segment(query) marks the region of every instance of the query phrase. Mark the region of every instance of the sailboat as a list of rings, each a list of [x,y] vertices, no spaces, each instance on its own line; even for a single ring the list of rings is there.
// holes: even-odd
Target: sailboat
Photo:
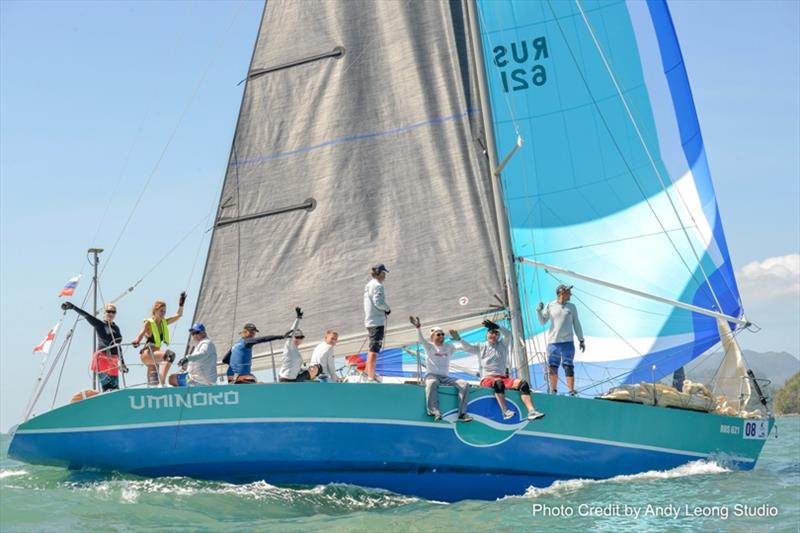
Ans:
[[[754,418],[741,417],[753,380],[746,374],[735,337],[748,327],[735,281],[683,61],[665,1],[408,1],[316,2],[267,1],[249,69],[195,314],[218,346],[234,343],[245,321],[283,332],[297,304],[305,310],[302,327],[310,338],[332,328],[341,334],[337,354],[364,352],[365,338],[360,296],[371,264],[382,261],[391,268],[385,291],[393,310],[377,372],[400,383],[273,383],[183,388],[129,388],[88,398],[27,419],[15,429],[8,455],[24,462],[119,471],[144,476],[174,476],[293,485],[349,483],[444,501],[496,498],[570,478],[600,478],[675,467],[694,460],[714,459],[744,470],[753,468],[775,421],[767,411]],[[530,423],[515,391],[507,395],[514,417],[504,420],[490,389],[472,388],[469,407],[474,423],[455,423],[456,393],[442,387],[443,421],[427,417],[416,355],[416,331],[403,317],[419,315],[424,323],[461,331],[467,340],[483,340],[483,319],[506,320],[513,333],[514,375],[528,379],[535,390],[546,390],[544,331],[532,311],[538,301],[553,299],[556,285],[573,279],[588,349],[576,357],[577,397],[534,393],[535,404],[547,417]],[[714,390],[738,404],[737,416],[596,398],[615,386],[659,381],[722,342],[727,359]],[[255,370],[274,371],[276,355],[266,348],[254,356]],[[460,353],[456,374],[474,380],[475,359]]]

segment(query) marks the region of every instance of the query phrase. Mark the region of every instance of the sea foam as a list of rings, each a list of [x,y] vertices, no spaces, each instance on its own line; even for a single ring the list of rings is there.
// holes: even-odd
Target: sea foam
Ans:
[[[561,495],[561,494],[574,492],[587,487],[601,484],[620,483],[677,478],[700,475],[715,474],[730,472],[730,470],[713,461],[697,460],[666,471],[657,470],[627,475],[620,475],[605,479],[586,479],[582,478],[556,481],[546,488],[529,487],[522,498],[535,498],[543,496]]]

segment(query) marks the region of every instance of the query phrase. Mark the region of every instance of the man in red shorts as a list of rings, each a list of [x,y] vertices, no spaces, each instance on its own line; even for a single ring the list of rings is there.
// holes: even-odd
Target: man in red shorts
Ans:
[[[450,329],[450,334],[453,340],[460,341],[462,350],[476,354],[479,360],[481,380],[481,387],[492,387],[504,420],[508,420],[514,416],[514,412],[507,408],[505,397],[505,389],[519,390],[521,399],[528,411],[527,419],[532,421],[544,417],[543,413],[537,411],[532,403],[530,386],[527,381],[508,377],[507,372],[509,357],[509,341],[512,332],[486,319],[483,324],[487,329],[487,341],[473,345],[461,339],[457,331]]]

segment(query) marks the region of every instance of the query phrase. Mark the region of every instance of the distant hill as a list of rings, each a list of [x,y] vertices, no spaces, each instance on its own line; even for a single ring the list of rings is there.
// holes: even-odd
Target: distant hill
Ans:
[[[800,370],[800,359],[787,352],[758,352],[750,350],[744,350],[743,355],[749,368],[753,371],[757,378],[763,378],[771,380],[771,395],[775,394],[784,384],[788,380]],[[724,352],[715,352],[699,358],[687,365],[686,370],[687,378],[696,381],[707,383],[713,378],[722,361]]]
[[[800,371],[792,377],[791,377],[783,387],[777,394],[775,398],[775,409],[777,414],[800,414]]]

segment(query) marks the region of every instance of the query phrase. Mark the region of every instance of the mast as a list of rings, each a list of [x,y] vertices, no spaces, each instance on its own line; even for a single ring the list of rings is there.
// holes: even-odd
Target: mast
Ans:
[[[98,291],[98,276],[99,254],[105,251],[101,248],[89,248],[88,253],[93,255],[92,259],[93,271],[92,285],[93,291],[93,314],[95,317],[98,313],[97,305]],[[93,347],[92,352],[93,354],[97,352],[97,335],[92,335],[93,343]],[[93,372],[93,388],[97,389],[97,372]]]
[[[467,0],[466,4],[470,31],[475,60],[483,123],[486,139],[486,149],[488,157],[496,219],[500,235],[501,256],[505,279],[506,291],[513,341],[511,345],[521,379],[530,380],[527,356],[523,340],[524,332],[521,317],[521,307],[515,273],[509,222],[503,198],[501,175],[497,157],[488,85],[486,78],[482,43],[478,21],[478,13],[476,0]],[[503,168],[507,162],[508,156],[503,162]],[[514,154],[515,148],[509,156]]]

